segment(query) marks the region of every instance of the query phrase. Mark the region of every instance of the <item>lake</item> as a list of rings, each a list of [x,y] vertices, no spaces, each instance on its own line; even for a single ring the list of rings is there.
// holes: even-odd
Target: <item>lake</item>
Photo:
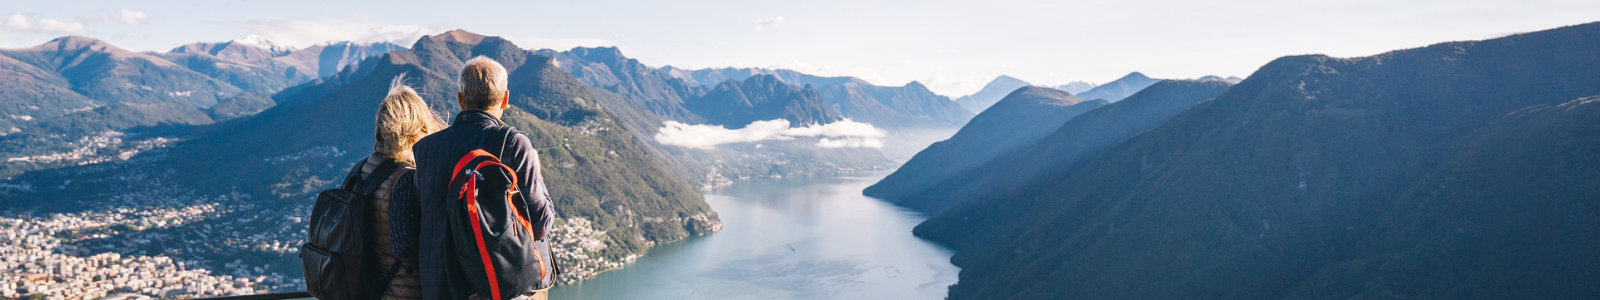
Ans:
[[[725,227],[719,233],[652,248],[650,252],[625,268],[605,273],[578,284],[559,286],[552,291],[551,299],[943,299],[949,285],[956,283],[959,269],[948,262],[953,252],[913,236],[910,230],[926,216],[861,194],[861,190],[889,174],[885,171],[865,176],[756,180],[737,184],[705,194],[706,201],[719,213]]]

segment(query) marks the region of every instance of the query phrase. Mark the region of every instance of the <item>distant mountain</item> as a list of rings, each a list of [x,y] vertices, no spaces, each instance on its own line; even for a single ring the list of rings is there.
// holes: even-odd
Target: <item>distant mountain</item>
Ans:
[[[290,52],[288,56],[301,60],[315,62],[318,77],[325,77],[338,73],[347,66],[358,63],[367,58],[380,56],[392,51],[407,50],[402,46],[385,42],[364,43],[347,41],[342,41],[312,46]],[[314,53],[315,60],[310,59]]]
[[[1089,99],[1101,99],[1113,102],[1119,101],[1159,81],[1159,79],[1153,79],[1139,72],[1133,72],[1118,79],[1095,87],[1087,91],[1078,94],[1080,98]]]
[[[1192,106],[1222,93],[1231,86],[1224,82],[1211,82],[1163,80],[1123,100],[1089,111],[1072,118],[1032,144],[997,156],[921,190],[896,199],[902,205],[919,209],[936,216],[918,228],[918,235],[935,236],[958,249],[968,247],[964,229],[973,226],[992,226],[1028,212],[1009,209],[1026,206],[1014,204],[1031,199],[1008,196],[1026,193],[1033,182],[1052,180],[1075,169],[1119,143],[1154,127]],[[987,133],[994,135],[1010,134],[1010,130]],[[975,148],[982,145],[965,145]]]
[[[816,86],[841,84],[857,79],[846,77],[830,77],[814,76],[787,69],[745,68],[730,68],[712,68],[693,70],[688,70],[690,81],[704,86],[713,86],[729,80],[740,80],[759,75],[771,76],[789,84],[801,86],[810,84]]]
[[[89,98],[72,90],[72,84],[64,77],[54,72],[0,54],[0,115],[0,136],[18,133],[32,126],[35,122],[49,119],[76,111],[91,109],[103,105],[103,102]]]
[[[69,36],[52,40],[44,44],[29,48],[0,50],[0,54],[53,73],[64,79],[75,92],[89,98],[104,101],[142,103],[174,102],[202,108],[243,92],[230,84],[190,70],[168,60],[152,55],[125,50],[105,42],[91,38],[76,36]]]
[[[707,119],[686,106],[687,101],[702,99],[714,88],[694,82],[688,71],[669,67],[651,68],[636,60],[623,56],[618,48],[590,48],[578,47],[568,51],[539,50],[534,53],[554,57],[560,66],[586,85],[598,87],[598,91],[592,91],[598,102],[614,115],[622,126],[642,139],[655,142],[655,136],[667,120],[690,124],[708,124]],[[809,141],[768,141],[750,144],[720,146],[714,149],[690,149],[653,143],[650,151],[667,160],[669,166],[680,178],[703,189],[729,184],[735,180],[762,178],[839,174],[891,167],[893,163],[875,148],[822,148]],[[823,119],[837,120],[827,115],[851,116],[838,110],[852,107],[833,104],[829,94],[840,89],[833,87],[824,87],[818,90],[827,109],[810,109]],[[779,98],[780,90],[805,91],[805,84],[782,82],[787,88],[768,83],[768,92],[749,94],[741,88],[741,93],[724,93],[717,97],[738,95],[748,99],[752,95],[764,98]],[[932,97],[948,100],[928,92],[921,94],[910,88],[886,88],[889,92],[872,91],[870,95],[898,102],[900,97]],[[726,114],[756,116],[756,108],[743,104],[699,107],[722,116]],[[726,79],[715,84],[731,82],[741,85],[751,81],[749,76],[735,79]],[[857,94],[867,95],[870,88],[851,88]],[[802,103],[815,101],[802,94],[795,94]],[[749,124],[716,124],[720,126],[739,128]],[[863,122],[879,122],[879,120],[854,119]],[[791,126],[806,126],[806,123],[791,123]]]
[[[74,165],[127,150],[128,141],[151,137],[142,133],[125,134],[131,129],[206,124],[230,117],[211,114],[213,105],[239,97],[247,93],[223,80],[198,73],[155,55],[125,50],[100,40],[68,35],[34,47],[18,49],[0,49],[0,82],[7,83],[0,86],[0,159],[0,179],[31,170]],[[233,114],[249,111],[242,109],[227,112]],[[271,100],[251,106],[271,105]]]
[[[1063,91],[1039,87],[1024,87],[1011,92],[992,107],[976,116],[949,139],[935,143],[914,156],[897,170],[863,192],[869,196],[888,199],[915,207],[916,202],[901,202],[905,197],[929,188],[969,169],[978,167],[1002,154],[1034,143],[1074,117],[1105,105],[1106,101],[1085,101]]]
[[[0,159],[0,177],[8,177],[25,171],[72,165],[129,150],[142,140],[169,134],[161,131],[192,125],[204,125],[251,115],[278,104],[269,96],[283,89],[320,78],[319,72],[335,72],[346,64],[400,47],[389,44],[333,43],[293,51],[257,37],[219,43],[198,43],[182,46],[165,53],[129,51],[90,37],[67,36],[27,49],[0,49],[0,80],[10,84],[0,85]],[[102,141],[107,135],[118,137]]]
[[[664,119],[696,124],[705,123],[705,119],[684,107],[685,101],[703,94],[707,89],[658,69],[645,65],[637,60],[624,56],[618,48],[612,47],[589,48],[579,47],[563,52],[541,50],[536,53],[555,57],[562,67],[586,85],[607,90],[639,103],[648,111]],[[659,124],[646,126],[653,131]]]
[[[960,234],[973,238],[952,260],[962,268],[959,283],[951,287],[950,298],[1585,298],[1600,292],[1600,268],[1592,254],[1600,251],[1597,199],[1596,117],[1591,96],[1600,95],[1600,41],[1600,22],[1481,41],[1453,42],[1359,58],[1335,58],[1317,55],[1283,57],[1266,65],[1239,84],[1114,147],[1058,179],[1032,182],[1027,193],[1004,196],[1025,199],[1007,210],[1028,212],[996,226],[964,225]],[[944,244],[944,236],[927,236]]]
[[[1065,91],[1070,93],[1077,94],[1091,90],[1098,85],[1092,83],[1081,81],[1075,81],[1065,84],[1059,85],[1054,88]]]
[[[821,92],[825,101],[829,107],[841,113],[843,117],[888,128],[914,128],[935,127],[952,128],[964,123],[973,113],[951,102],[949,98],[934,93],[921,83],[913,82],[897,87],[873,85],[861,79],[852,77],[828,77],[811,75],[787,69],[741,68],[717,68],[693,70],[685,70],[668,66],[661,69],[677,78],[683,78],[700,85],[711,86],[730,80],[739,80],[762,75],[774,77],[787,84],[798,86],[809,85]]]
[[[1212,75],[1208,75],[1193,80],[1202,81],[1208,81],[1225,82],[1231,84],[1236,84],[1244,80],[1236,76],[1230,76],[1225,78],[1220,76]]]
[[[168,52],[155,54],[198,72],[224,80],[245,90],[263,93],[274,93],[284,88],[334,74],[344,67],[364,59],[404,48],[390,43],[369,43],[339,42],[312,46],[302,49],[291,49],[274,43],[258,36],[253,36],[243,39],[217,43],[194,43],[175,48]]]
[[[697,98],[687,101],[684,106],[691,111],[703,117],[710,123],[732,128],[741,128],[755,121],[785,119],[796,125],[831,123],[842,119],[837,112],[827,107],[822,99],[820,92],[810,86],[800,87],[791,86],[772,76],[764,75],[757,75],[741,81],[727,81],[718,85]]]
[[[409,50],[396,51],[363,62],[305,88],[288,91],[274,97],[286,100],[262,113],[218,125],[155,153],[143,154],[125,162],[33,172],[15,178],[10,183],[42,187],[23,194],[9,194],[7,206],[99,207],[98,203],[175,189],[189,195],[242,194],[254,208],[237,214],[297,217],[305,212],[315,191],[333,186],[353,162],[371,152],[373,126],[372,115],[393,79],[403,74],[429,104],[449,117],[455,114],[456,75],[466,59],[481,55],[496,59],[510,70],[511,106],[503,120],[527,133],[540,155],[546,184],[563,220],[587,219],[593,226],[582,230],[603,236],[571,236],[605,246],[584,252],[591,258],[568,264],[569,280],[611,268],[655,245],[707,233],[720,226],[714,213],[691,187],[672,177],[660,159],[648,152],[649,146],[622,128],[598,99],[616,95],[588,88],[556,66],[555,60],[519,48],[507,40],[458,31],[420,38]],[[302,218],[274,218],[263,232],[305,227]],[[270,253],[231,253],[224,247],[216,252],[184,253],[204,257],[239,255],[274,255]],[[278,258],[285,274],[299,273],[291,253]],[[86,183],[86,187],[52,188],[64,180]],[[230,215],[221,220],[245,219],[245,215]],[[232,171],[217,173],[218,167]]]
[[[1022,87],[1030,86],[1030,83],[1005,75],[1000,75],[988,83],[976,93],[955,99],[955,102],[967,109],[974,112],[981,112],[993,105],[1012,92]]]
[[[914,81],[899,87],[875,86],[859,80],[853,80],[840,84],[814,86],[821,92],[827,106],[837,111],[846,118],[892,129],[919,128],[953,128],[971,117],[971,113],[952,102],[946,97],[936,94],[920,83]]]

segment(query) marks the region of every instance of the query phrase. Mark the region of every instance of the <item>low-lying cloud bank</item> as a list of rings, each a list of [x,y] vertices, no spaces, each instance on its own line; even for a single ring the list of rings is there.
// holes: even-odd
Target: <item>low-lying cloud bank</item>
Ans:
[[[820,138],[816,146],[826,148],[883,148],[882,138],[886,135],[885,131],[867,123],[844,120],[827,124],[815,124],[803,127],[790,127],[790,122],[782,119],[765,121],[757,121],[739,129],[730,129],[715,125],[686,124],[674,121],[667,121],[654,137],[656,141],[664,145],[701,149],[709,149],[725,144],[757,142],[771,140],[790,140],[803,137],[813,137]]]

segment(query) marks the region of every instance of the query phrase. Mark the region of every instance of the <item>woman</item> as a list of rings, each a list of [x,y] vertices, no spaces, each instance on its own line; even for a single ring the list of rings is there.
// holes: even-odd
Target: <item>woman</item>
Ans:
[[[413,89],[400,83],[403,74],[397,78],[379,107],[375,123],[375,134],[374,153],[367,157],[360,174],[363,179],[369,176],[383,176],[387,178],[370,198],[367,223],[372,236],[369,240],[370,249],[375,252],[378,270],[395,272],[393,279],[389,281],[384,292],[384,299],[420,299],[420,284],[415,263],[415,241],[409,239],[416,236],[416,201],[412,192],[412,179],[415,163],[411,148],[422,137],[445,128],[446,124],[420,97]],[[393,160],[401,166],[389,174],[371,174],[382,162]]]

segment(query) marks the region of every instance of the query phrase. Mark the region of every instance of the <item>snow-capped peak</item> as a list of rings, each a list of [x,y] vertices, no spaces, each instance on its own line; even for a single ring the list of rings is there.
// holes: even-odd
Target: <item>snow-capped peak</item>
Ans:
[[[249,35],[243,38],[237,39],[231,41],[234,43],[262,48],[276,54],[286,53],[293,50],[291,47],[283,46],[276,43],[265,37],[257,35]]]

